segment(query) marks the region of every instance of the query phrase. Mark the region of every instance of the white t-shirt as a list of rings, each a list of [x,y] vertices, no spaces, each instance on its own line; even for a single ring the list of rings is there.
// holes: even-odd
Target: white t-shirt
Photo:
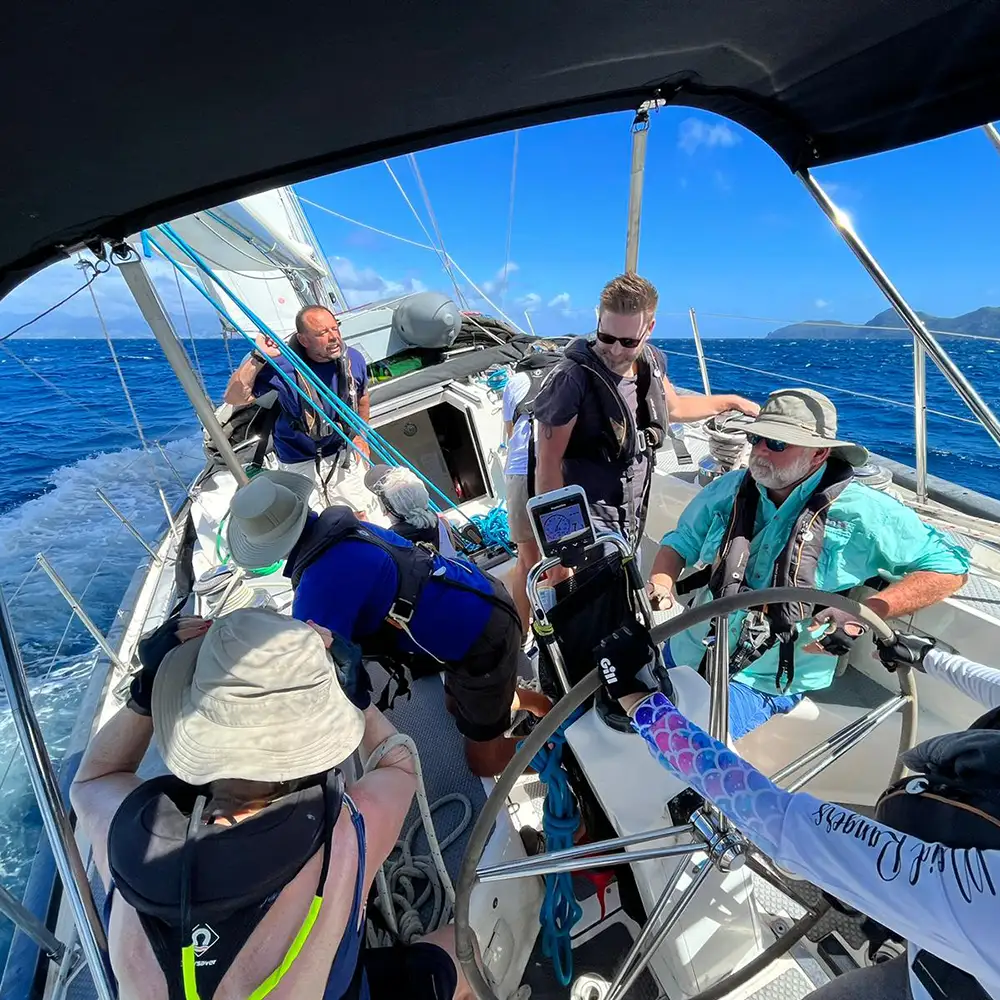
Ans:
[[[528,467],[528,451],[531,423],[527,416],[522,416],[514,425],[512,434],[507,444],[507,457],[505,467],[505,475],[527,475]],[[513,373],[504,390],[502,405],[504,422],[512,421],[515,409],[528,393],[532,381],[528,373]]]

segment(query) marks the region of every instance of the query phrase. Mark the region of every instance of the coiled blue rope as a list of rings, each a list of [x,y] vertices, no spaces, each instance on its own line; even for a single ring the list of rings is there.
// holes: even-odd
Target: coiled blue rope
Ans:
[[[509,368],[505,367],[498,367],[489,371],[480,379],[490,390],[498,393],[504,390],[511,376],[511,372]]]
[[[507,511],[505,505],[501,504],[493,508],[484,515],[472,515],[471,520],[481,534],[484,544],[488,547],[496,545],[508,547],[510,539]]]
[[[543,810],[543,825],[547,852],[570,848],[580,821],[579,811],[562,764],[565,729],[584,713],[582,705],[554,734],[532,759],[531,766],[546,787],[546,797]],[[582,910],[575,897],[571,872],[545,875],[545,896],[539,915],[542,931],[542,952],[552,963],[554,974],[562,986],[568,986],[572,980],[573,968],[571,931],[582,915]]]

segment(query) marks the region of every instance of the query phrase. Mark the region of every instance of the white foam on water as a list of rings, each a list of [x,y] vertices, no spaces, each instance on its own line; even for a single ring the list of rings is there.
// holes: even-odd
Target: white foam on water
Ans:
[[[0,577],[26,667],[32,698],[51,755],[57,766],[76,720],[76,709],[97,658],[96,643],[71,614],[69,606],[34,560],[41,551],[99,628],[108,631],[137,566],[147,554],[94,492],[100,486],[146,540],[154,544],[166,529],[166,516],[156,488],[158,479],[172,508],[205,461],[200,436],[172,442],[164,447],[165,454],[129,449],[92,456],[55,470],[49,478],[53,489],[0,517]],[[18,896],[22,890],[38,836],[39,821],[4,693],[0,695],[0,881]],[[0,925],[0,958],[9,940],[8,930]]]

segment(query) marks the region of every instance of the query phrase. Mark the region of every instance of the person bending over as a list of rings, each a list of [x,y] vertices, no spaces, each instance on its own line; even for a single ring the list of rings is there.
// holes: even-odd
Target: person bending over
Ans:
[[[428,492],[424,484],[412,470],[401,466],[395,467],[381,464],[372,466],[364,476],[365,487],[379,500],[383,512],[389,520],[392,531],[414,543],[420,542],[432,546],[445,557],[453,557],[457,555],[451,528],[447,519],[431,510]]]
[[[729,472],[704,487],[683,512],[675,529],[664,536],[650,574],[648,589],[654,609],[672,605],[675,582],[683,569],[704,563],[707,582],[688,602],[693,607],[737,590],[787,586],[811,587],[832,592],[845,592],[872,579],[894,581],[864,602],[883,618],[898,617],[932,605],[963,586],[970,561],[966,550],[920,520],[916,513],[891,496],[854,481],[854,469],[869,461],[865,448],[837,438],[837,411],[825,395],[803,387],[774,391],[747,432],[752,447],[748,469]],[[774,715],[789,712],[808,691],[825,689],[833,683],[837,659],[867,628],[847,613],[798,603],[733,613],[729,619],[731,737],[738,739]],[[700,666],[711,625],[706,622],[672,637],[663,652],[667,665]],[[827,625],[818,645],[805,632]]]
[[[498,774],[513,753],[513,742],[503,737],[512,724],[512,712],[522,708],[537,716],[545,713],[549,703],[541,694],[517,687],[518,674],[529,680],[533,672],[522,650],[520,620],[511,598],[501,583],[463,559],[448,559],[379,526],[359,522],[347,507],[334,506],[317,516],[306,505],[310,484],[301,477],[279,471],[264,471],[235,493],[230,510],[227,541],[234,562],[245,568],[259,568],[286,559],[284,572],[294,587],[292,614],[301,620],[311,620],[358,646],[365,658],[375,659],[399,677],[443,672],[446,704],[466,740],[467,759],[473,772],[482,776]],[[366,693],[370,682],[360,662],[352,677]]]
[[[887,962],[841,975],[809,996],[814,1000],[982,1000],[1000,997],[1000,959],[995,930],[1000,913],[1000,671],[932,648],[934,640],[897,634],[894,644],[880,647],[880,656],[890,670],[903,663],[946,681],[991,708],[966,731],[930,739],[904,754],[901,761],[915,773],[895,783],[879,798],[874,819],[802,792],[788,793],[684,716],[664,692],[651,693],[637,674],[652,652],[648,634],[636,629],[606,639],[597,656],[609,695],[618,699],[656,760],[715,806],[774,862],[873,918],[908,942],[907,953]]]
[[[265,609],[245,609],[210,623],[190,616],[172,619],[139,642],[142,670],[133,681],[128,703],[92,738],[69,793],[107,893],[104,911],[112,970],[123,1000],[244,999],[248,996],[316,1000],[413,998],[471,1000],[472,995],[455,958],[453,928],[444,928],[405,948],[365,950],[365,903],[375,874],[395,845],[416,789],[415,763],[405,746],[392,749],[347,791],[339,767],[358,749],[365,760],[396,730],[374,707],[356,708],[344,694],[320,633],[305,624]],[[135,773],[154,737],[169,774],[143,782]]]

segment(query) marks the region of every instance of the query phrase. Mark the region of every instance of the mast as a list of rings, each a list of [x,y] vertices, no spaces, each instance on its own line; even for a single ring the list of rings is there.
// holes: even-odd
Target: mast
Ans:
[[[143,264],[141,257],[129,248],[129,259],[119,263],[120,272],[143,316],[160,345],[167,360],[180,382],[206,431],[238,485],[245,485],[249,480],[224,431],[216,416],[213,405],[205,394],[174,330],[173,325]]]
[[[632,152],[625,265],[625,271],[635,273],[637,269],[644,180],[644,173],[649,123],[649,106],[655,106],[655,102],[646,102],[640,106],[631,127],[632,141]]]

